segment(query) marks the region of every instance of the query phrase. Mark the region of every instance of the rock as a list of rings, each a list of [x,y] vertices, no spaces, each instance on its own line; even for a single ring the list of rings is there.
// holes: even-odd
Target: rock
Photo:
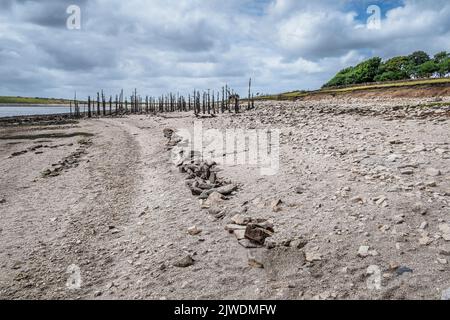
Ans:
[[[446,265],[448,263],[447,259],[443,258],[439,258],[437,259],[438,263],[439,263],[443,265]]]
[[[450,245],[444,245],[439,248],[439,254],[446,256],[450,256]]]
[[[426,184],[426,188],[427,187],[433,188],[437,186],[437,182],[435,181],[428,181],[430,182],[426,182],[425,186]]]
[[[428,227],[428,222],[425,221],[423,222],[422,223],[419,228],[419,229],[424,230]]]
[[[6,203],[6,199],[2,198],[0,198],[0,204],[2,204]]]
[[[208,199],[203,203],[202,208],[207,209],[208,209],[221,203],[224,201],[224,196],[221,194],[215,191],[213,193],[209,195]]]
[[[427,168],[425,171],[426,174],[430,176],[437,177],[435,176],[439,176],[441,175],[441,171],[437,169],[433,168]]]
[[[403,158],[399,155],[396,154],[392,154],[388,156],[387,159],[388,162],[395,162],[400,159]]]
[[[193,259],[190,255],[188,255],[179,260],[174,263],[173,266],[181,268],[186,268],[193,265],[195,261]]]
[[[410,169],[402,169],[401,171],[400,169],[400,173],[403,175],[412,175],[414,174],[414,170]]]
[[[188,234],[192,236],[194,236],[199,234],[203,231],[195,226],[191,226],[193,227],[188,228]]]
[[[295,188],[294,191],[298,194],[302,194],[306,192],[306,189],[302,187],[299,186]]]
[[[237,186],[233,185],[234,184],[230,184],[225,186],[217,188],[216,191],[217,192],[225,196],[229,195],[233,192],[237,190]]]
[[[100,291],[95,291],[94,293],[94,297],[98,297],[102,295],[102,292]]]
[[[361,196],[355,196],[357,197],[353,197],[350,201],[353,203],[359,203],[361,204],[365,202],[363,197]]]
[[[250,217],[246,217],[240,214],[237,214],[231,218],[231,221],[235,224],[245,226],[251,222],[251,218]]]
[[[419,244],[423,246],[427,246],[430,245],[433,241],[433,239],[429,237],[427,236],[429,235],[424,234],[419,240]]]
[[[394,218],[394,223],[397,224],[401,224],[405,222],[405,216],[401,214],[402,215],[395,215]]]
[[[307,262],[311,262],[320,261],[322,260],[322,255],[316,252],[305,252],[305,257]]]
[[[243,240],[239,240],[238,243],[245,248],[249,249],[254,248],[258,248],[261,246],[247,239],[241,239]]]
[[[402,266],[398,268],[397,267],[396,274],[399,276],[403,275],[405,273],[413,273],[413,270],[412,269],[407,267]]]
[[[450,288],[447,289],[443,291],[441,296],[441,300],[446,301],[450,301]]]
[[[444,223],[439,225],[438,228],[442,234],[443,239],[446,241],[450,241],[450,224]]]
[[[370,250],[370,246],[360,246],[359,250],[358,251],[358,256],[364,258],[369,256],[369,255],[373,256],[377,256],[378,254],[379,253],[375,250]]]
[[[203,191],[203,190],[197,187],[192,187],[190,188],[192,195],[197,196],[198,196],[202,195]]]
[[[255,224],[251,223],[253,224],[248,224],[245,233],[245,237],[250,240],[256,243],[263,245],[266,238],[270,237],[274,234],[273,228],[271,228],[262,224]]]
[[[428,209],[421,203],[417,203],[415,204],[414,204],[412,209],[413,213],[422,215],[426,215],[428,211]]]
[[[233,232],[238,241],[241,240],[245,239],[245,230],[236,230]]]
[[[228,232],[232,233],[236,230],[244,230],[244,231],[246,230],[246,226],[239,225],[235,224],[229,224],[225,226],[225,230],[230,231]]]
[[[290,247],[298,249],[303,249],[308,243],[308,241],[304,239],[296,239],[290,242]]]
[[[278,212],[282,210],[281,208],[282,202],[283,204],[282,200],[278,199],[271,202],[271,207],[273,212]]]

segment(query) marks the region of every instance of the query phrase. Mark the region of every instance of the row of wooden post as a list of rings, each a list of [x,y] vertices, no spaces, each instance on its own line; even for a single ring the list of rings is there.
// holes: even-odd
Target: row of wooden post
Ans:
[[[108,116],[128,114],[153,114],[171,112],[183,112],[194,111],[194,115],[213,115],[226,112],[233,113],[237,113],[241,112],[240,97],[231,89],[227,85],[216,91],[207,90],[202,92],[194,90],[192,95],[183,96],[178,94],[171,93],[157,97],[146,96],[145,98],[139,95],[135,89],[129,100],[124,96],[123,90],[113,101],[113,96],[106,97],[103,91],[97,93],[95,98],[88,97],[87,102],[79,102],[75,93],[75,99],[70,103],[70,115],[76,117],[93,117]],[[251,80],[250,78],[247,105],[247,110],[254,108],[254,96],[251,92]]]

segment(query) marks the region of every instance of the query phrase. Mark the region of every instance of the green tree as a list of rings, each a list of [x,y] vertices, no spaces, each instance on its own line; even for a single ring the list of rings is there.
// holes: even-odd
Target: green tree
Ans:
[[[435,55],[433,59],[438,65],[450,57],[450,53],[445,52],[447,51],[443,51],[436,54]]]
[[[410,63],[414,66],[418,66],[423,64],[426,62],[430,61],[430,56],[426,53],[423,51],[417,51],[408,56]]]
[[[448,58],[440,62],[438,66],[439,70],[438,71],[440,76],[443,77],[450,73],[450,58]]]
[[[431,60],[429,61],[428,61],[419,66],[418,67],[418,76],[422,78],[426,78],[430,77],[435,73],[439,71],[439,68],[435,61]]]

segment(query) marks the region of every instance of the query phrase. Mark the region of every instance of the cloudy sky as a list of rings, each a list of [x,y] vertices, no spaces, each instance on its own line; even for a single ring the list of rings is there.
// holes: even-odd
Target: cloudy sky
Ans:
[[[92,94],[101,88],[114,94],[122,88],[130,92],[135,87],[143,94],[155,95],[170,91],[187,92],[194,89],[220,88],[226,82],[242,93],[250,76],[254,79],[255,92],[270,93],[299,89],[317,89],[337,71],[374,55],[386,58],[396,55],[408,54],[415,50],[424,50],[432,54],[442,50],[450,50],[450,0],[313,0],[46,0],[0,0],[0,95],[72,97],[75,90],[81,96]],[[69,15],[66,11],[69,5],[78,5],[81,10],[81,30],[69,30],[66,25]],[[381,8],[381,28],[367,28],[368,7],[375,4]]]

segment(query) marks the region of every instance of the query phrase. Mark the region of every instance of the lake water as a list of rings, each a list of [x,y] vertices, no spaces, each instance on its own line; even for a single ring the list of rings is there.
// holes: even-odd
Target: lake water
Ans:
[[[36,115],[59,114],[63,114],[70,113],[70,106],[64,105],[60,106],[42,105],[4,105],[0,104],[0,117],[25,116]]]

